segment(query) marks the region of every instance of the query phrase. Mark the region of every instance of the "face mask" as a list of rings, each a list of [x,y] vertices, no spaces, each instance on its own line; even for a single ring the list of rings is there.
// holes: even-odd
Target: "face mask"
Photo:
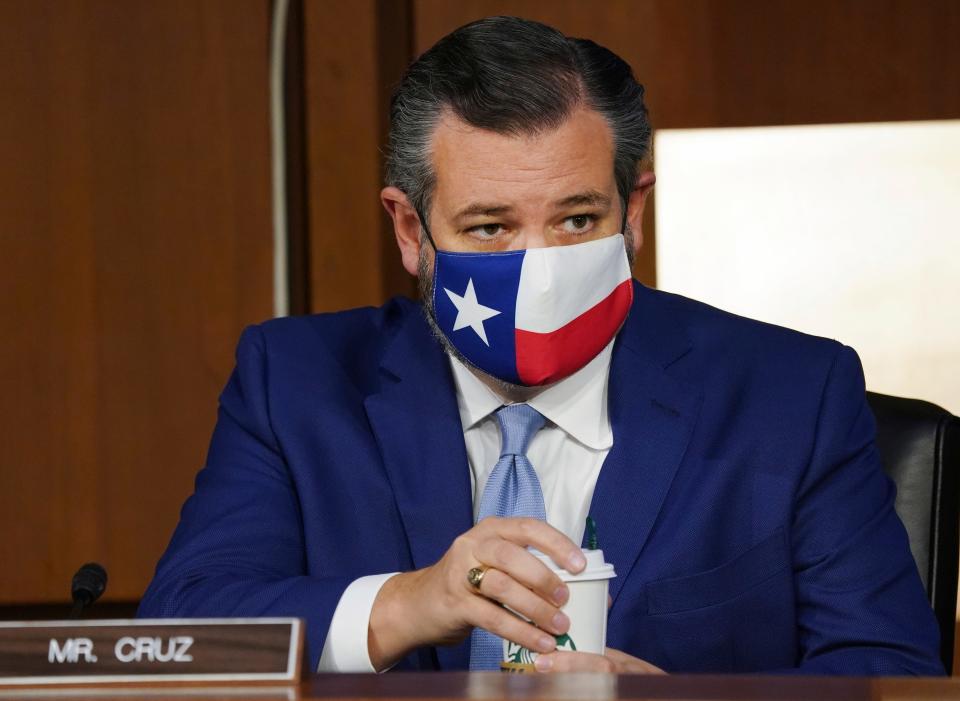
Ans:
[[[631,273],[621,233],[605,238],[573,245],[488,253],[467,253],[436,251],[432,300],[437,325],[450,342],[474,367],[511,384],[534,386],[555,382],[579,370],[607,346],[625,321],[633,298]]]

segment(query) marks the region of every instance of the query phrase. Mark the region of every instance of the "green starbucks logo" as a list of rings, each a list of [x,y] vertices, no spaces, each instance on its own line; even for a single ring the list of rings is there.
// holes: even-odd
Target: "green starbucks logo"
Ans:
[[[521,645],[508,640],[507,655],[507,662],[512,664],[525,665],[532,665],[534,660],[532,652]]]
[[[534,653],[519,644],[509,641],[507,642],[507,653],[505,662],[515,665],[532,665],[535,658]],[[572,638],[567,634],[555,636],[558,651],[576,651],[577,648]]]

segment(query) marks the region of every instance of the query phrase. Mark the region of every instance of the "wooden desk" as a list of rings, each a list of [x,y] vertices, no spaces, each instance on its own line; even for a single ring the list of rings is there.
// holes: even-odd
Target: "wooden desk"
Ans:
[[[492,699],[527,699],[646,700],[661,699],[719,701],[960,701],[960,679],[849,678],[710,676],[682,676],[662,677],[587,675],[544,676],[491,673],[399,673],[383,675],[319,675],[296,687],[237,686],[230,688],[135,688],[129,687],[47,690],[0,690],[0,699],[17,698],[81,701],[103,700],[170,701],[324,701],[335,699]]]
[[[514,675],[498,673],[443,673],[431,674],[410,673],[389,675],[322,675],[302,685],[302,699],[420,698],[431,699],[592,699],[671,699],[795,701],[810,699],[814,701],[876,701],[883,699],[903,701],[927,699],[941,701],[960,700],[960,679],[837,678],[685,675],[681,676],[539,675]]]

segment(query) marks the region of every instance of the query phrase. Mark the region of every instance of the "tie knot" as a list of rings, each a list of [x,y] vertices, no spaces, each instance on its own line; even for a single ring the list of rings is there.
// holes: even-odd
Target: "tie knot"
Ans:
[[[501,457],[508,455],[524,455],[532,437],[546,423],[546,418],[527,404],[512,404],[500,408],[496,413],[502,436]]]

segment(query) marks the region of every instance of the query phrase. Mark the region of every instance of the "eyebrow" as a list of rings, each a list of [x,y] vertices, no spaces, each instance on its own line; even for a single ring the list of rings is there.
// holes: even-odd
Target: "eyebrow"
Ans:
[[[562,208],[580,206],[592,206],[604,208],[608,208],[611,204],[611,198],[600,191],[594,190],[588,190],[583,192],[566,197],[555,203],[555,207]]]
[[[589,190],[571,195],[555,202],[554,207],[558,209],[582,206],[591,206],[601,208],[609,208],[611,204],[611,198],[598,190]],[[509,205],[486,203],[473,203],[458,211],[453,219],[458,220],[473,216],[498,217],[513,211],[513,207]]]
[[[454,219],[459,220],[473,216],[482,216],[495,217],[500,216],[512,211],[513,207],[508,205],[481,203],[473,203],[462,209],[457,212]]]

